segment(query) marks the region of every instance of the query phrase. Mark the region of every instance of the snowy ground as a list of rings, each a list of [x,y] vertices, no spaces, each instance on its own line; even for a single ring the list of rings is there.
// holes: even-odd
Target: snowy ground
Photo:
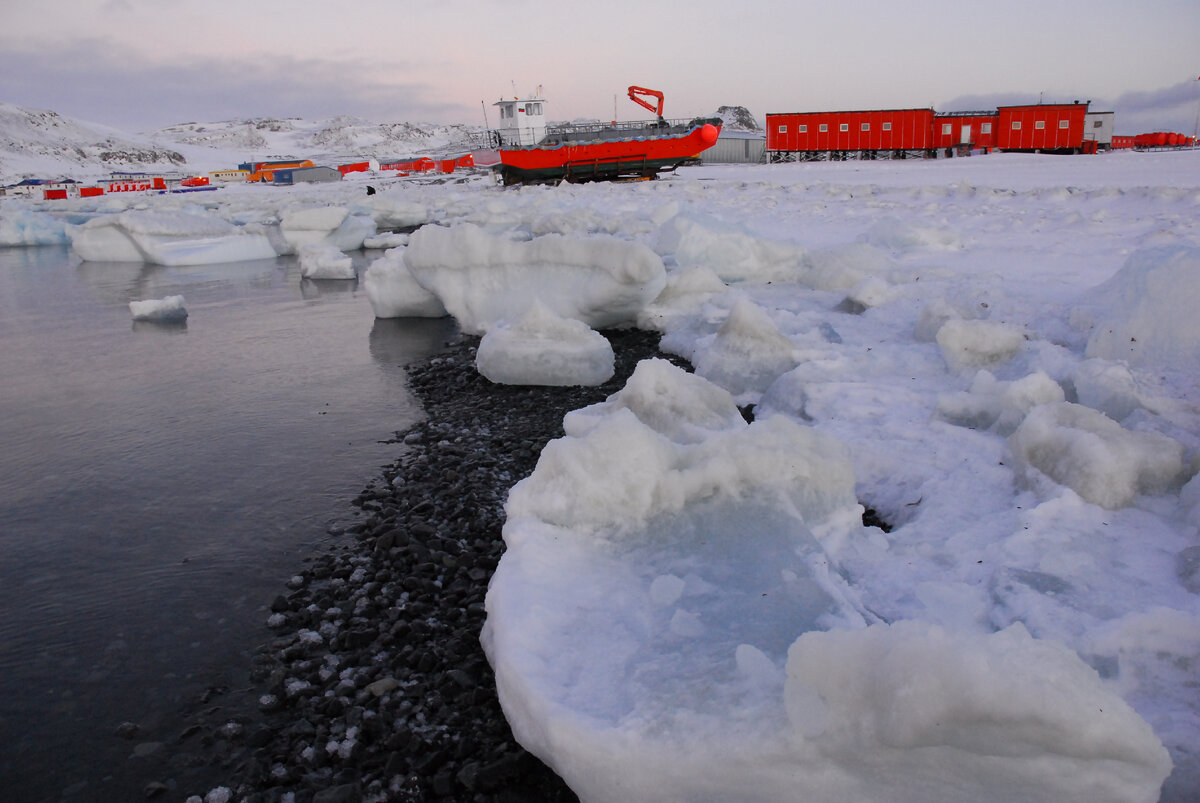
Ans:
[[[696,168],[659,182],[502,190],[483,180],[459,184],[394,183],[367,197],[361,181],[316,188],[240,187],[194,197],[158,197],[140,211],[80,202],[0,204],[0,242],[19,244],[73,237],[95,258],[208,259],[329,244],[344,250],[394,228],[435,221],[453,228],[421,230],[370,268],[365,283],[377,315],[452,312],[469,331],[505,333],[487,366],[512,378],[528,367],[538,320],[551,340],[566,319],[610,327],[619,318],[663,331],[665,347],[691,359],[697,375],[647,362],[616,398],[567,417],[565,431],[508,500],[507,553],[490,585],[485,642],[514,733],[588,800],[1157,800],[1193,800],[1200,794],[1200,480],[1190,480],[1200,466],[1200,151],[1070,157],[995,155],[968,159]],[[93,220],[80,230],[63,227],[66,211]],[[862,526],[863,505],[874,510],[886,528]]]

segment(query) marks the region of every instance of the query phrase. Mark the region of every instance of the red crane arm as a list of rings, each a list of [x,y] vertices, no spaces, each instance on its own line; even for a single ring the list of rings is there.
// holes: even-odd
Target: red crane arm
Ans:
[[[628,89],[628,95],[630,99],[647,109],[656,113],[657,117],[662,117],[664,102],[664,96],[662,92],[637,86],[630,86]],[[657,107],[653,106],[640,96],[652,97],[657,99]]]

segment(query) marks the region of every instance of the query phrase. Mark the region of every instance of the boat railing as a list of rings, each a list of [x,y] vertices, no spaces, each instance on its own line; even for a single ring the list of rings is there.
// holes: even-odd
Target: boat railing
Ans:
[[[674,134],[688,130],[696,121],[689,119],[660,119],[656,120],[574,123],[548,126],[546,136],[543,140],[543,144],[554,141],[607,140],[641,136],[656,136]]]

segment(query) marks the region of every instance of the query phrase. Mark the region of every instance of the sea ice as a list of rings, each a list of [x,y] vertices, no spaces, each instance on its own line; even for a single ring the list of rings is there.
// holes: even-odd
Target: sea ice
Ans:
[[[417,282],[437,296],[466,332],[480,335],[499,322],[515,320],[536,300],[561,317],[577,319],[596,329],[633,322],[642,308],[659,294],[667,279],[661,259],[644,245],[606,236],[579,238],[549,235],[524,242],[490,234],[471,223],[452,227],[424,226],[412,235],[404,258]]]
[[[327,243],[319,241],[303,245],[299,250],[299,259],[302,277],[309,279],[355,279],[356,275],[351,258],[335,247]]]
[[[277,253],[265,235],[246,231],[217,216],[183,210],[154,211],[150,210],[129,210],[116,215],[99,216],[80,225],[68,227],[67,232],[73,249],[86,261],[109,262],[145,262],[170,266],[204,265],[274,258]]]
[[[417,283],[405,263],[403,248],[394,248],[371,263],[364,275],[364,287],[376,318],[421,317],[443,317],[448,314],[444,306],[438,298]]]
[[[476,367],[484,377],[497,384],[559,386],[593,386],[602,384],[612,377],[614,370],[614,353],[607,339],[580,321],[559,317],[539,303],[535,302],[521,319],[512,325],[498,324],[483,336],[477,350]]]
[[[304,245],[322,243],[344,252],[361,248],[365,240],[377,233],[374,219],[366,215],[352,214],[350,208],[343,206],[320,206],[291,209],[283,214],[280,221],[280,230],[291,249],[298,252]]]
[[[1113,509],[1128,505],[1140,493],[1162,493],[1181,483],[1184,477],[1183,446],[1172,439],[1158,432],[1130,431],[1098,411],[1074,403],[1061,402],[1034,407],[1010,438],[1014,454],[1025,463],[1059,483],[1072,489],[1087,501]]]
[[[143,300],[129,302],[129,307],[133,320],[160,323],[179,323],[185,321],[188,316],[183,295],[174,295],[159,299]]]
[[[727,800],[860,800],[921,801],[943,798],[949,788],[971,800],[1153,801],[1172,763],[1153,731],[1075,655],[1061,645],[1033,640],[1020,624],[998,634],[962,636],[919,621],[882,625],[831,564],[824,542],[865,537],[849,454],[839,443],[777,415],[746,425],[728,393],[678,369],[656,360],[607,402],[568,415],[565,438],[547,444],[533,474],[513,488],[506,506],[505,553],[489,587],[483,643],[495,670],[501,702],[517,739],[561,774],[584,801]]]

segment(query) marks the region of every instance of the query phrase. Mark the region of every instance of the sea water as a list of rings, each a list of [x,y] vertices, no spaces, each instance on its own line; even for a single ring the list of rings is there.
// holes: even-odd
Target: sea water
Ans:
[[[420,408],[406,390],[403,365],[439,349],[454,332],[446,320],[376,320],[357,281],[303,281],[295,258],[181,268],[82,262],[64,247],[0,249],[0,786],[6,800],[100,800],[128,794],[123,778],[160,773],[150,762],[178,746],[183,712],[196,712],[213,693],[245,678],[255,646],[271,638],[264,625],[270,602],[311,555],[356,513],[350,501],[401,449],[384,441],[419,418]],[[184,325],[134,323],[128,302],[183,294],[189,315]],[[138,725],[131,741],[114,736],[122,721]],[[372,258],[361,252],[354,257],[360,275]]]

